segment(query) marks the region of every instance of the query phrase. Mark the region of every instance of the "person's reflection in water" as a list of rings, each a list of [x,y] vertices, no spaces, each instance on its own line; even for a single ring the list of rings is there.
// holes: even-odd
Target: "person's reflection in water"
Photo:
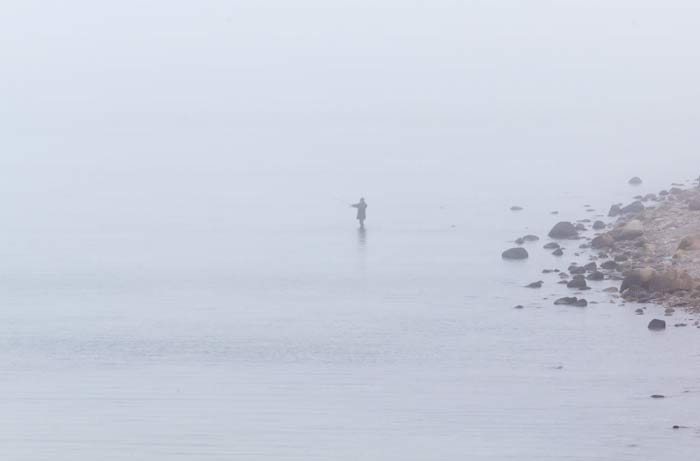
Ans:
[[[357,232],[358,238],[358,242],[360,249],[364,249],[367,241],[366,238],[367,233],[365,227],[360,227],[362,228],[358,228]]]

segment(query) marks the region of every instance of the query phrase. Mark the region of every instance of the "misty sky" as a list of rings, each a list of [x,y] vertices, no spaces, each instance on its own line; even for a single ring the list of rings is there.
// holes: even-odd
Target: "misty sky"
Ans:
[[[245,199],[271,191],[286,196],[310,180],[322,187],[339,184],[339,194],[355,199],[355,190],[374,191],[403,177],[411,185],[417,175],[496,171],[504,167],[546,167],[557,161],[574,167],[592,159],[605,166],[628,163],[631,157],[653,168],[652,156],[694,157],[698,138],[698,54],[700,6],[693,1],[393,1],[389,0],[283,1],[123,1],[118,2],[25,0],[5,2],[0,18],[2,155],[2,205],[10,207],[18,198],[37,207],[59,198],[70,204],[89,199],[163,204],[172,196],[184,203],[199,191]]]

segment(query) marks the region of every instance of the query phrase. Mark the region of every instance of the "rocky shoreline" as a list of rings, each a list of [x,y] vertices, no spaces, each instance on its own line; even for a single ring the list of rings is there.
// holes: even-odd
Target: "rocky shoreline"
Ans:
[[[544,249],[551,250],[556,257],[568,255],[568,248],[576,244],[574,255],[587,261],[572,264],[565,270],[543,270],[543,274],[550,274],[559,278],[558,282],[580,293],[589,289],[588,281],[613,281],[620,284],[603,290],[613,303],[648,303],[664,306],[668,315],[681,308],[689,314],[700,314],[700,186],[685,187],[675,183],[671,189],[636,197],[630,204],[615,204],[611,206],[607,221],[584,219],[574,222],[559,222],[549,232],[550,241],[544,244]],[[517,247],[503,252],[503,259],[526,259],[528,254],[524,248]],[[585,307],[587,303],[584,298],[566,297],[556,300],[555,304]],[[660,329],[662,321],[655,319],[649,325],[649,329]],[[533,236],[516,240],[519,245],[533,241]],[[542,281],[524,285],[529,288],[540,288]],[[630,185],[641,184],[641,178],[631,178]],[[693,325],[700,328],[700,321],[694,320]],[[637,313],[643,313],[643,309],[637,309]]]

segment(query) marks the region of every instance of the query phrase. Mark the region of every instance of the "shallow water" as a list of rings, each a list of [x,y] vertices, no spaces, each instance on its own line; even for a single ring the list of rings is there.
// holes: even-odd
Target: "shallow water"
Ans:
[[[532,257],[525,263],[502,262],[499,253],[525,232],[544,236],[554,221],[587,217],[584,203],[604,212],[612,202],[664,187],[672,180],[691,177],[691,161],[661,174],[653,162],[639,169],[647,182],[640,188],[628,187],[623,169],[579,171],[575,179],[550,174],[492,171],[464,173],[432,170],[431,189],[416,190],[420,169],[396,179],[371,175],[362,183],[370,205],[367,231],[356,231],[348,204],[315,192],[329,186],[323,181],[298,185],[303,201],[260,193],[247,205],[232,201],[220,207],[212,188],[177,211],[148,215],[149,205],[131,202],[130,214],[145,217],[137,229],[105,209],[77,223],[48,219],[8,229],[2,248],[0,335],[0,445],[13,460],[74,459],[320,459],[631,460],[692,459],[700,445],[700,383],[695,365],[700,354],[700,333],[691,326],[651,334],[645,326],[657,308],[650,306],[646,316],[634,316],[635,306],[618,306],[596,290],[585,296],[601,302],[584,309],[554,306],[551,300],[568,292],[540,270],[586,260],[571,254],[559,259],[540,249],[545,240],[528,245]],[[543,290],[527,290],[521,286],[538,279],[546,280]],[[526,207],[519,214],[508,211],[513,203]],[[679,311],[668,323],[686,319]],[[666,400],[650,399],[656,393],[666,394]],[[672,431],[675,423],[689,428]]]

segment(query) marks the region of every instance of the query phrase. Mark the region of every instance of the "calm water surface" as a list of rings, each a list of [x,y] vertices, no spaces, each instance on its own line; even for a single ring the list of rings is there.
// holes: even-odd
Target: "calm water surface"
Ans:
[[[594,290],[587,298],[601,302],[584,309],[552,306],[553,297],[566,294],[554,277],[540,275],[542,268],[566,268],[575,258],[573,244],[560,260],[540,248],[544,241],[529,245],[531,259],[524,263],[503,263],[499,253],[525,232],[544,236],[555,220],[585,218],[584,203],[605,213],[610,203],[696,176],[689,163],[661,173],[654,162],[639,167],[647,182],[640,189],[629,188],[627,170],[588,171],[574,179],[547,169],[525,178],[516,169],[458,174],[436,166],[400,177],[370,176],[356,194],[349,180],[330,171],[325,180],[293,185],[287,197],[259,195],[218,201],[213,194],[179,202],[183,209],[153,217],[134,200],[130,213],[143,217],[143,226],[119,225],[113,211],[99,210],[92,226],[53,225],[51,220],[8,229],[2,245],[0,332],[0,444],[7,459],[359,460],[471,459],[476,460],[624,460],[694,459],[700,447],[700,377],[696,366],[700,353],[700,332],[691,326],[651,334],[645,327],[656,307],[643,316],[634,315],[635,306],[618,306]],[[370,205],[367,231],[358,232],[347,204],[364,192]],[[525,290],[522,285],[539,279],[546,280],[543,290]],[[338,197],[328,193],[335,174],[342,187]],[[422,174],[434,175],[429,189],[419,187]],[[520,214],[508,211],[514,203],[526,207]],[[667,395],[663,401],[648,398],[655,392]],[[669,323],[688,319],[678,312]],[[689,427],[674,432],[674,423]]]

